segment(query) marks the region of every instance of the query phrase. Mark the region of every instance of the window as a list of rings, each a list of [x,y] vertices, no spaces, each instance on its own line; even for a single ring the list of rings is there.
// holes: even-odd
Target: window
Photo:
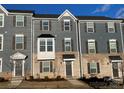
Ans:
[[[4,14],[0,14],[0,27],[4,27]]]
[[[64,31],[70,31],[70,20],[64,20]]]
[[[0,72],[2,72],[2,58],[0,58]]]
[[[64,47],[65,51],[72,51],[71,46],[71,38],[65,38],[64,41],[64,45],[65,49]]]
[[[49,39],[47,39],[47,51],[53,51],[53,40]]]
[[[109,41],[110,53],[116,53],[117,51],[117,43],[115,39],[112,39],[110,40]]]
[[[43,38],[41,41],[40,39],[40,51],[45,51],[46,50],[45,47],[46,46],[45,41]]]
[[[97,63],[90,63],[90,73],[92,74],[93,73],[97,73]]]
[[[0,51],[4,50],[3,49],[3,35],[0,34]]]
[[[24,16],[21,15],[17,15],[16,18],[16,27],[24,27]]]
[[[39,49],[40,47],[40,52],[47,52],[45,51],[49,52],[53,52],[54,50],[54,39],[52,38],[53,39],[48,38],[42,39],[44,38],[40,39],[39,43],[40,41],[39,47],[40,45]]]
[[[88,42],[88,53],[96,53],[96,49],[95,40],[91,39],[89,39]]]
[[[15,42],[15,47],[17,50],[20,49],[24,49],[24,35],[16,35]]]
[[[94,31],[94,23],[92,22],[87,22],[87,32],[89,33],[93,33]]]
[[[43,72],[50,72],[50,62],[49,61],[45,61],[41,64],[43,64]]]
[[[115,31],[114,22],[108,22],[108,32],[110,33],[114,33]]]
[[[47,31],[49,30],[49,20],[42,20],[42,30]]]

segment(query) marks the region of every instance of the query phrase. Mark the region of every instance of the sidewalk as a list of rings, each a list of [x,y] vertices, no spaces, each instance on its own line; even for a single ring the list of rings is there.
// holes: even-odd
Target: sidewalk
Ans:
[[[92,89],[92,87],[90,87],[87,83],[79,81],[80,80],[67,80],[73,85],[79,87],[85,89],[83,88],[88,89]]]

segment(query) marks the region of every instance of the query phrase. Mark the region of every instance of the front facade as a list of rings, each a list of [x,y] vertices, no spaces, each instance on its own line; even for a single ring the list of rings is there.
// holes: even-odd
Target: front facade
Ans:
[[[45,78],[43,77],[55,78],[58,76],[65,78],[78,78],[85,77],[87,78],[97,76],[99,79],[105,76],[109,76],[115,79],[122,78],[122,70],[124,42],[123,33],[123,24],[121,19],[116,19],[105,17],[79,16],[75,16],[66,9],[62,14],[58,15],[50,14],[49,15],[43,14],[36,14],[31,11],[11,10],[7,10],[1,6],[0,9],[0,75],[8,78],[13,77],[19,76],[23,77],[32,76],[35,78]]]
[[[31,44],[32,40],[31,39],[31,31],[32,13],[28,11],[27,12],[11,11],[7,11],[4,7],[0,6],[0,40],[0,76],[5,76],[3,77],[8,78],[10,79],[11,77],[22,76],[22,77],[26,75],[27,74],[31,74],[31,64],[32,56],[31,58],[32,53]]]

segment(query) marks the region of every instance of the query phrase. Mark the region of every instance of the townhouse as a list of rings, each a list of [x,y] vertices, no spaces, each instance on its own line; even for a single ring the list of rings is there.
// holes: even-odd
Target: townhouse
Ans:
[[[20,76],[25,77],[32,76],[35,78],[45,78],[43,77],[55,78],[58,76],[65,78],[78,78],[85,77],[87,78],[97,76],[99,79],[105,76],[109,76],[116,79],[122,78],[123,55],[124,45],[123,38],[124,32],[124,26],[122,22],[122,19],[118,19],[100,16],[75,16],[70,12],[66,9],[62,14],[56,15],[58,14],[36,14],[32,11],[26,10],[7,10],[2,6],[0,6],[0,26],[1,24],[0,31],[0,75],[8,78]]]
[[[32,52],[32,37],[31,39],[32,33],[31,27],[32,21],[32,11],[21,11],[11,10],[7,10],[2,6],[0,6],[0,76],[5,76],[3,77],[8,78],[18,76],[25,76],[27,74],[31,74],[31,70]]]

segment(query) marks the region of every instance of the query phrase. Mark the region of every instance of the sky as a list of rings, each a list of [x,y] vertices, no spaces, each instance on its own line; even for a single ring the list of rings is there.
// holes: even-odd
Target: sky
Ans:
[[[3,6],[7,9],[22,10],[34,10],[36,14],[60,14],[64,12],[64,10],[68,9],[72,14],[78,16],[78,15],[87,16],[104,16],[116,18],[124,18],[124,4],[3,4]]]

